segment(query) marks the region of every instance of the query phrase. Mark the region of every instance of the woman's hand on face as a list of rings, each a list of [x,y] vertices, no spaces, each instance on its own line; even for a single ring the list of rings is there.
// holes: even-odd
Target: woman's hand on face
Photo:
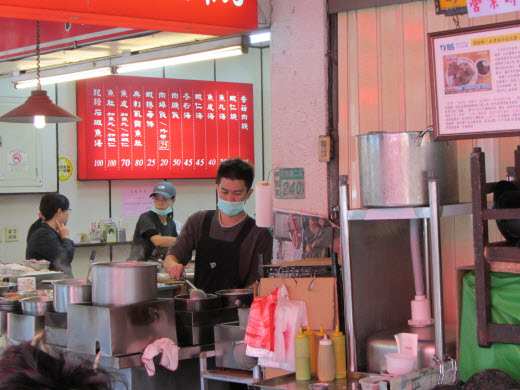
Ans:
[[[62,239],[66,238],[70,238],[70,233],[68,229],[65,224],[61,223],[62,222],[57,222],[58,228],[58,230],[57,230],[59,234]]]

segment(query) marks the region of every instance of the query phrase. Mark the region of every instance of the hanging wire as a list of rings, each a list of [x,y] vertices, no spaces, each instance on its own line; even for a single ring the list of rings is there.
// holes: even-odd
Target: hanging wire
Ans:
[[[37,19],[36,24],[36,50],[37,70],[37,90],[41,90],[40,75],[40,23]]]
[[[455,28],[459,30],[460,26],[459,16],[457,12],[457,0],[453,0],[453,4],[452,11],[453,9],[452,19],[455,25]]]

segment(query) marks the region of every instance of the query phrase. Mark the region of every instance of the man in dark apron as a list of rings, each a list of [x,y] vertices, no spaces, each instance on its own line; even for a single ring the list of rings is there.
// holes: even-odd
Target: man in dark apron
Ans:
[[[244,210],[244,205],[253,192],[252,185],[254,177],[254,169],[249,163],[240,159],[230,159],[222,162],[217,170],[216,187],[218,198],[218,210],[200,211],[190,216],[184,225],[181,233],[174,244],[170,247],[164,265],[170,276],[175,279],[180,279],[184,272],[184,267],[191,259],[193,250],[196,249],[195,266],[195,285],[209,294],[224,289],[247,288],[258,279],[258,257],[261,253],[266,261],[272,258],[272,237],[268,229],[257,227],[254,220]]]

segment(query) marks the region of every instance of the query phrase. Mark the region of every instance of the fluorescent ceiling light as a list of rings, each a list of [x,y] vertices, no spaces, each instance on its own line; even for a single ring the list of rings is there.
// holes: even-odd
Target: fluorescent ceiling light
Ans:
[[[212,50],[196,53],[183,55],[167,58],[126,64],[120,65],[116,67],[116,73],[120,74],[125,73],[143,70],[161,67],[173,65],[189,63],[207,60],[237,56],[243,54],[242,47],[241,45],[237,45],[224,48]]]
[[[253,34],[249,36],[251,44],[265,42],[270,41],[271,37],[271,33],[269,32],[262,32],[264,33]]]
[[[70,81],[85,79],[99,77],[111,74],[112,72],[110,67],[103,67],[100,68],[83,71],[51,76],[45,77],[40,78],[41,86],[63,82]],[[15,82],[15,87],[18,89],[28,88],[32,88],[36,87],[37,83],[37,79],[28,79],[21,81]]]

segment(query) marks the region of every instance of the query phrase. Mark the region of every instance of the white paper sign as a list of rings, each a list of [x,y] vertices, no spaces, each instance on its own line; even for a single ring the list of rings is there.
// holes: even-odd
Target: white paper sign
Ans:
[[[32,291],[36,290],[36,278],[34,277],[23,277],[17,279],[18,287],[18,291]]]
[[[520,11],[520,0],[468,0],[467,3],[468,16],[471,18],[483,16],[493,15],[511,12],[515,12]]]
[[[25,150],[17,148],[18,149],[12,149],[8,150],[7,155],[7,165],[10,172],[28,172],[29,167],[28,160],[28,154]]]
[[[138,216],[147,211],[151,209],[153,205],[153,201],[150,197],[150,195],[153,191],[153,187],[128,187],[122,189],[122,211],[123,217]]]

